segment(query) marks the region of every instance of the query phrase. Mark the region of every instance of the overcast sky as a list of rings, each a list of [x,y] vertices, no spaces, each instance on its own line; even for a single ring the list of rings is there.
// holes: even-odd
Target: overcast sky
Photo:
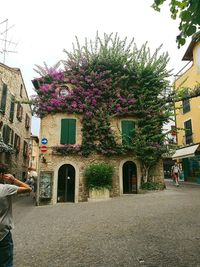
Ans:
[[[99,1],[91,0],[59,0],[55,1],[49,0],[8,0],[1,1],[0,18],[0,23],[8,18],[8,27],[12,27],[7,31],[7,40],[18,43],[16,47],[13,45],[8,46],[6,50],[17,51],[17,53],[7,53],[5,59],[5,64],[11,67],[20,67],[29,96],[34,94],[33,88],[31,80],[39,75],[33,69],[36,64],[42,66],[45,61],[48,66],[52,66],[61,59],[65,59],[66,55],[62,49],[72,51],[72,43],[77,35],[82,45],[84,42],[84,38],[94,39],[97,29],[100,36],[104,33],[118,32],[119,36],[123,39],[126,35],[130,40],[133,36],[138,47],[147,41],[152,52],[163,43],[162,52],[168,51],[169,55],[171,59],[168,68],[174,69],[173,73],[176,74],[187,62],[182,61],[182,57],[186,50],[190,40],[188,40],[185,46],[178,50],[175,39],[178,32],[178,21],[171,20],[167,4],[163,8],[160,13],[153,10],[151,7],[153,0],[103,0]],[[38,120],[34,119],[33,121],[32,134],[39,134]],[[3,33],[6,25],[3,22],[0,26],[0,38],[3,39],[5,35]],[[4,44],[0,40],[0,50],[1,52]],[[0,52],[0,62],[3,62],[3,54]]]

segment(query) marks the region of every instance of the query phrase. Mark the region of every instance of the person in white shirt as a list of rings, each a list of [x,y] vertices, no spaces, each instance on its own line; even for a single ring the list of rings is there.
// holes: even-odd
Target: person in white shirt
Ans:
[[[13,228],[12,207],[12,196],[15,194],[30,192],[32,190],[29,185],[26,184],[22,182],[10,174],[6,174],[7,170],[7,166],[3,164],[0,164],[0,267],[13,267],[13,242],[12,238],[11,229]]]
[[[177,162],[176,161],[173,167],[172,165],[172,178],[174,179],[176,186],[179,186],[179,181],[180,169]]]

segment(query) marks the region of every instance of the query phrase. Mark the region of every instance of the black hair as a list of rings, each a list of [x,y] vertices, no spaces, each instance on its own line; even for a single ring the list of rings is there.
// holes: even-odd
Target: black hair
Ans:
[[[0,163],[0,173],[7,173],[8,171],[8,166],[6,164]]]

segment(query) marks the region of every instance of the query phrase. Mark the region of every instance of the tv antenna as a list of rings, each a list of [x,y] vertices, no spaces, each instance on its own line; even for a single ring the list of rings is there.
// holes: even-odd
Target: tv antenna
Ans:
[[[2,38],[0,38],[0,42],[1,40],[2,42],[2,47],[0,51],[3,55],[3,62],[5,65],[5,60],[7,52],[8,53],[17,53],[17,51],[8,50],[9,45],[15,45],[16,48],[17,44],[17,43],[10,41],[6,38],[8,38],[8,35],[7,34],[10,29],[14,27],[14,25],[13,25],[9,27],[8,26],[8,19],[3,20],[5,21],[0,22],[0,25],[5,24],[5,30],[1,32],[0,33],[0,37],[2,36]]]

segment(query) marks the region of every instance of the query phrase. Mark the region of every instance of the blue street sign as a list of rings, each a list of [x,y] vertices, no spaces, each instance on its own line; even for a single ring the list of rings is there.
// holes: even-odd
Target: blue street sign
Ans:
[[[48,142],[47,138],[42,138],[41,143],[43,144],[47,144]]]

